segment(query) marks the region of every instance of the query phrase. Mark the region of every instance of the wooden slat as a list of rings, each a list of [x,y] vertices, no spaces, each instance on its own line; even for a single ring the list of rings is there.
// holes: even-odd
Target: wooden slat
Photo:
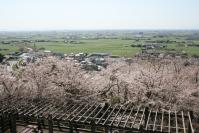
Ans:
[[[175,110],[175,116],[176,128],[176,133],[178,133],[178,121],[177,112]]]
[[[194,131],[192,123],[192,119],[189,111],[188,113],[189,123],[190,124],[191,132],[192,133],[194,133]]]
[[[150,118],[150,117],[152,110],[151,108],[148,115],[148,116],[146,125],[145,130],[148,130],[148,126]]]
[[[155,131],[156,124],[157,116],[157,110],[156,110],[154,123],[153,127],[153,131]]]
[[[93,118],[93,119],[97,119],[95,118],[100,114],[98,113],[102,113],[101,112],[104,108],[105,107],[101,107],[101,109],[97,112]],[[89,125],[91,122],[90,120],[90,122]]]
[[[67,110],[66,111],[64,114],[64,116],[63,114],[61,118],[59,119],[64,120],[66,120],[63,118],[70,114],[77,108],[81,105],[77,104],[74,104],[74,106],[73,106]]]
[[[169,120],[168,125],[168,133],[172,132],[171,131],[171,127],[170,129],[171,123],[170,110],[169,111],[169,115],[168,122]]]
[[[123,118],[123,117],[127,111],[129,109],[127,108],[126,108],[121,117],[120,118],[119,120],[118,118],[118,124],[116,126],[118,127],[120,124]]]
[[[55,115],[55,114],[61,110],[62,108],[63,110],[63,106],[64,108],[66,104],[67,106],[68,102],[65,102],[67,103],[63,103],[65,104],[61,106],[57,108],[57,109],[50,113],[50,114],[52,117],[53,120]]]
[[[52,104],[46,107],[41,111],[36,114],[35,117],[43,115],[49,108],[53,106]]]
[[[139,130],[143,120],[146,108],[144,108],[140,121],[138,125],[138,130]]]
[[[184,133],[186,133],[185,121],[184,120],[184,115],[183,111],[181,111],[182,121],[183,125]]]
[[[93,104],[93,105],[88,108],[90,109],[88,109],[81,115],[77,121],[80,121],[84,116],[85,115],[90,111],[91,111],[91,110],[95,105],[96,103]]]
[[[74,115],[74,117],[69,120],[72,121],[76,118],[76,117],[80,115],[80,114],[85,108],[89,106],[89,104],[86,104],[78,113]]]
[[[34,115],[36,116],[38,116],[39,114],[42,114],[44,112],[44,110],[47,110],[49,108],[49,106],[52,106],[52,105],[48,105],[48,104],[45,105],[39,109],[34,111],[33,113],[29,114],[30,117]],[[47,109],[46,108],[47,108]]]
[[[64,121],[68,119],[68,118],[76,113],[76,112],[84,105],[82,104],[80,105],[70,113],[67,117],[63,119]]]
[[[161,133],[163,130],[163,126],[164,128],[163,124],[164,126],[164,111],[162,112],[161,125]]]
[[[99,108],[100,104],[98,104],[94,110],[87,116],[83,122],[86,122],[89,117]]]
[[[138,107],[138,108],[133,121],[131,125],[131,128],[133,128],[133,124],[134,125],[138,115],[139,111],[141,107]]]
[[[58,119],[60,120],[69,113],[69,111],[75,107],[76,106],[78,106],[72,103],[65,109],[63,114],[60,114],[60,116],[55,118]]]
[[[52,117],[52,119],[60,119],[60,117],[64,114],[58,113],[56,115],[55,113]],[[67,103],[66,108],[64,105],[63,110],[66,111],[67,111],[68,107],[69,109],[70,107],[72,104],[72,103],[68,104]],[[60,111],[62,111],[61,108]]]
[[[32,104],[30,105],[29,105],[28,109],[26,105],[22,110],[21,108],[18,112],[19,115],[26,113],[24,112],[27,112],[27,110],[29,110],[34,107],[33,106]],[[39,106],[43,105],[43,101],[40,101],[37,106]]]
[[[116,108],[118,106],[115,106],[112,110],[111,112],[106,119],[102,125],[105,125],[108,120]]]
[[[103,114],[96,123],[96,124],[100,124],[99,123],[106,114],[111,107],[110,104],[109,106]]]
[[[110,124],[108,125],[111,126],[112,126],[115,120],[119,114],[122,108],[122,107],[121,105],[115,116],[112,120]]]
[[[130,112],[128,116],[127,117],[127,118],[123,127],[125,128],[131,116],[134,109],[133,107],[132,107]]]

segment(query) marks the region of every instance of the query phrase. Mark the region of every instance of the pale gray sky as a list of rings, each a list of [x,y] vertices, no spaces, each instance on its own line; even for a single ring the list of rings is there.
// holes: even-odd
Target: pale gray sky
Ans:
[[[199,0],[0,0],[0,30],[57,30],[78,29],[82,30],[87,29],[199,29]]]

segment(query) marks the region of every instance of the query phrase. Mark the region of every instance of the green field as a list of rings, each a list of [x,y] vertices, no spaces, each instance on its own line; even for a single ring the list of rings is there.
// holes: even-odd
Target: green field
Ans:
[[[9,49],[7,50],[1,50],[0,53],[4,55],[7,54],[11,53],[12,52],[18,51],[19,48],[18,45],[9,45],[5,44],[7,45],[3,44],[0,44],[0,49]]]
[[[56,43],[37,43],[36,46],[39,47],[43,47],[49,50],[58,52],[69,53],[88,52],[86,53],[99,52],[108,52],[112,54],[113,55],[127,56],[131,56],[139,52],[139,50],[138,48],[134,48],[130,46],[132,43],[133,42],[128,40],[110,39],[100,39],[96,40],[79,40],[83,43],[79,44],[61,43],[61,42],[54,44]]]
[[[174,49],[178,52],[182,52],[182,51],[187,53],[189,56],[195,55],[199,55],[199,47],[191,46],[185,46],[187,47],[183,46],[179,46],[176,44],[172,44],[168,45],[168,48],[173,49]]]
[[[5,55],[19,50],[19,48],[23,48],[34,47],[34,41],[37,49],[44,48],[53,52],[66,53],[66,54],[84,52],[82,53],[104,52],[109,53],[115,55],[126,57],[130,57],[141,51],[141,48],[137,47],[133,47],[130,45],[138,45],[136,44],[142,45],[148,42],[153,42],[164,41],[168,47],[164,49],[160,49],[160,51],[167,52],[170,50],[180,53],[186,53],[190,56],[195,55],[199,55],[199,47],[193,46],[187,46],[190,40],[186,40],[190,36],[195,36],[195,34],[191,32],[186,31],[186,32],[181,31],[177,32],[173,32],[163,31],[168,34],[159,36],[158,31],[154,32],[150,31],[145,31],[146,36],[141,38],[135,37],[135,32],[125,31],[115,31],[113,32],[107,31],[84,32],[53,32],[31,33],[4,34],[0,35],[0,53]],[[199,39],[195,39],[190,41],[194,44],[199,44]],[[70,41],[75,41],[79,43],[75,44]],[[6,44],[5,42],[10,42],[10,44]],[[66,40],[69,43],[65,43]],[[7,48],[9,50],[3,50]]]
[[[73,53],[85,52],[89,53],[96,52],[107,52],[112,54],[113,55],[123,56],[126,57],[130,57],[134,55],[140,51],[140,48],[132,47],[131,46],[132,44],[141,43],[142,45],[143,41],[143,40],[136,42],[133,40],[112,39],[96,39],[94,40],[78,40],[82,43],[78,44],[74,44],[61,42],[39,42],[35,43],[37,49],[41,48],[45,48],[47,50],[51,50],[49,51],[64,53],[68,54]],[[174,43],[168,45],[168,48],[174,49],[179,52],[185,51],[188,55],[199,55],[199,47],[181,47]],[[20,47],[24,45],[25,44],[0,44],[0,48],[3,49],[9,49],[0,51],[1,54],[7,54],[13,52],[18,51]],[[26,43],[26,47],[28,46],[33,47],[33,43]]]
[[[75,44],[60,42],[39,42],[35,43],[37,48],[45,48],[46,50],[50,50],[54,52],[69,53],[88,52],[86,53],[99,52],[107,52],[113,54],[111,55],[128,56],[132,56],[137,53],[139,52],[139,48],[134,48],[130,46],[133,42],[132,40],[111,39],[110,39],[98,39],[94,40],[80,40],[81,43],[79,44]],[[12,45],[6,44],[2,44],[1,43],[0,48],[6,48],[10,50],[6,51],[0,51],[0,53],[6,54],[7,53],[18,50],[18,46],[17,44],[10,46]],[[32,46],[34,45],[32,44],[28,44]]]

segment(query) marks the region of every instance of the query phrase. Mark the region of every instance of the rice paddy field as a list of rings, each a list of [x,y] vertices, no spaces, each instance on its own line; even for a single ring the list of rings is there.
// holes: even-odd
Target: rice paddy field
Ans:
[[[89,53],[96,52],[105,52],[113,54],[111,55],[127,56],[131,56],[139,52],[140,49],[131,47],[132,41],[128,40],[112,39],[98,39],[94,40],[80,40],[81,42],[80,44],[76,44],[60,42],[39,42],[35,43],[36,47],[39,48],[44,48],[51,51],[56,52],[67,53],[65,54],[72,53],[85,52]],[[10,49],[8,50],[0,51],[0,53],[5,54],[7,54],[11,52],[18,51],[19,47],[20,46],[24,44],[12,44],[14,45],[6,44],[0,44],[0,48],[5,49]],[[31,43],[28,43],[28,45],[32,46],[35,44]]]
[[[63,42],[53,43],[37,43],[37,46],[41,48],[41,47],[45,47],[43,48],[53,51],[67,53],[73,53],[84,52],[88,53],[97,52],[105,52],[113,54],[111,55],[129,56],[136,54],[138,51],[139,53],[139,48],[135,48],[131,47],[132,41],[128,40],[112,39],[98,39],[96,40],[80,40],[81,44],[61,43]]]
[[[37,49],[44,48],[53,52],[57,52],[69,54],[70,53],[77,53],[82,52],[86,53],[99,52],[104,52],[109,53],[113,55],[116,55],[125,57],[129,57],[133,56],[141,51],[141,48],[137,47],[131,47],[131,45],[139,44],[143,45],[147,41],[167,40],[172,41],[177,41],[172,43],[167,43],[167,48],[175,50],[177,52],[186,52],[190,56],[195,55],[199,55],[199,47],[193,46],[187,46],[188,42],[193,41],[191,42],[195,44],[199,44],[199,38],[192,40],[187,40],[187,36],[192,35],[192,32],[180,32],[169,34],[159,36],[159,33],[154,32],[146,33],[146,36],[141,38],[136,38],[135,33],[127,32],[122,32],[117,31],[117,32],[89,32],[84,33],[80,32],[72,33],[62,33],[57,32],[49,33],[34,33],[33,35],[29,33],[23,33],[22,35],[17,33],[10,35],[0,34],[0,53],[4,55],[13,52],[19,51],[20,48],[24,48],[36,46]],[[3,44],[2,41],[14,41],[19,41],[11,43],[7,44]],[[77,43],[66,42],[66,40],[73,40],[77,42]],[[32,42],[23,42],[23,40],[27,40]],[[182,44],[184,45],[179,45],[181,42],[186,42]],[[37,41],[35,40],[46,40],[44,41]],[[69,35],[70,39],[66,39]]]

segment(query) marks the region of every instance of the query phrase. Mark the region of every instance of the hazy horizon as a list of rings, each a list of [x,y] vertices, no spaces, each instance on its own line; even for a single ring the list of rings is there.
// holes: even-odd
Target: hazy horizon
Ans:
[[[73,32],[78,31],[82,32],[85,31],[91,32],[94,31],[136,31],[134,32],[138,31],[136,32],[149,31],[198,31],[199,33],[199,29],[45,29],[31,30],[25,29],[27,30],[0,30],[0,32],[67,32],[72,31],[70,32],[75,31]]]
[[[198,18],[199,7],[198,9],[199,1],[197,0],[130,0],[72,0],[41,0],[5,0],[7,1],[0,0],[0,19],[1,17],[0,26],[0,31],[48,31],[71,30],[199,30],[199,16]]]

